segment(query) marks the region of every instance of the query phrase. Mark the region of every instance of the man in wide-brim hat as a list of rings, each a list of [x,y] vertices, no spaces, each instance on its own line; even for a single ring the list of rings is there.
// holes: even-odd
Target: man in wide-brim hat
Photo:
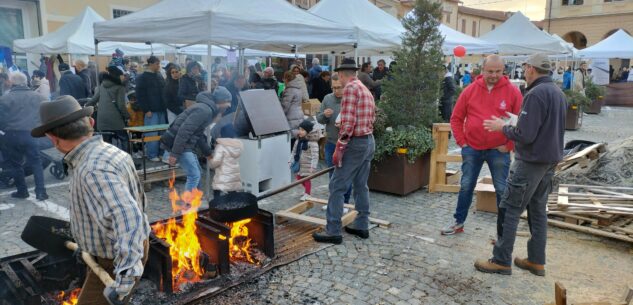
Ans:
[[[375,144],[373,136],[373,124],[375,120],[375,104],[372,94],[358,79],[356,75],[358,68],[353,59],[344,59],[341,65],[335,69],[344,88],[341,104],[339,136],[332,159],[335,169],[329,183],[330,194],[327,207],[327,224],[324,232],[314,233],[313,238],[318,242],[340,244],[342,240],[342,224],[341,220],[344,206],[344,196],[351,182],[354,189],[355,201],[355,209],[359,212],[353,223],[345,227],[345,231],[364,239],[369,237],[368,229],[369,221],[369,191],[367,184],[371,162],[375,149]]]
[[[61,96],[49,103],[42,103],[40,107],[41,125],[31,130],[31,135],[35,137],[48,136],[59,151],[65,154],[64,161],[70,171],[70,219],[72,235],[81,249],[95,257],[98,263],[114,277],[115,284],[105,287],[99,278],[88,268],[86,278],[79,297],[78,304],[97,304],[102,305],[127,303],[133,289],[143,273],[148,248],[149,224],[144,211],[144,193],[132,159],[130,155],[110,144],[104,142],[100,136],[93,136],[93,127],[94,121],[90,116],[93,111],[92,107],[82,108],[72,96]]]

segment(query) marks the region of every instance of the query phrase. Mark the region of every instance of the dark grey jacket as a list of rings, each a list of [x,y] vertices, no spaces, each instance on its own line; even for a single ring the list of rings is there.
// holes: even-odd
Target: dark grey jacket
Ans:
[[[80,76],[74,74],[70,71],[63,71],[59,81],[60,95],[70,95],[77,99],[81,99],[89,97],[89,89],[84,82]]]
[[[126,92],[125,88],[118,79],[109,75],[105,75],[103,81],[100,86],[96,89],[95,94],[91,100],[86,105],[88,106],[97,105],[97,129],[101,131],[112,131],[123,130],[126,126],[126,122],[129,118],[129,114],[126,107]]]
[[[528,162],[539,163],[558,163],[563,157],[565,122],[567,105],[565,95],[548,75],[535,80],[527,89],[527,93],[524,98],[516,127],[506,126],[502,130],[508,139],[515,142],[516,159]]]
[[[205,157],[211,155],[211,148],[204,134],[205,129],[212,123],[214,118],[217,113],[217,107],[211,97],[212,93],[207,91],[199,93],[196,99],[197,103],[187,109],[178,116],[163,135],[160,141],[162,148],[170,152],[177,159],[183,152],[192,151],[196,148],[200,149],[202,153]]]
[[[167,108],[163,93],[165,85],[165,82],[161,74],[148,71],[145,71],[144,73],[137,77],[136,84],[136,90],[137,102],[144,113],[150,112],[166,112]]]
[[[13,86],[10,92],[0,98],[0,130],[5,131],[29,131],[40,124],[40,116],[39,114],[40,104],[47,101],[47,99],[25,86]]]
[[[336,144],[338,140],[339,129],[335,125],[335,121],[338,116],[340,112],[341,104],[341,98],[337,98],[334,93],[330,93],[324,97],[323,101],[321,105],[320,110],[316,117],[318,122],[325,125],[325,129],[327,134],[327,142],[332,144]],[[333,110],[333,114],[328,118],[322,113],[328,108]]]

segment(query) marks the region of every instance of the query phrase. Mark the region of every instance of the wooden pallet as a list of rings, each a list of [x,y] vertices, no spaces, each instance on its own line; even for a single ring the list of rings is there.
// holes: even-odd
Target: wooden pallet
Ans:
[[[565,157],[557,166],[557,171],[562,171],[570,168],[576,165],[578,165],[582,168],[589,166],[590,161],[598,158],[600,154],[606,152],[606,144],[602,143],[597,143],[586,148],[574,154]]]
[[[321,207],[328,204],[327,200],[311,197],[304,201],[299,203],[288,209],[276,212],[275,216],[281,219],[290,219],[302,221],[324,227],[327,223],[326,219],[312,216],[304,215],[305,212],[317,206]],[[348,208],[348,212],[344,214],[341,220],[343,226],[346,226],[353,222],[358,213],[355,209],[354,205],[346,204],[343,208]],[[390,222],[372,217],[368,217],[370,222],[384,228],[388,228],[391,224]]]
[[[628,305],[632,303],[633,297],[633,289],[629,286],[625,291],[624,295],[620,301],[614,303],[607,301],[588,302],[576,303],[569,303],[572,305]],[[568,305],[567,298],[567,291],[563,284],[559,282],[555,282],[555,303],[548,303],[545,305]]]
[[[448,152],[449,138],[448,138],[451,128],[449,123],[435,123],[433,126],[432,134],[435,145],[434,149],[431,152],[429,185],[428,189],[430,193],[437,192],[459,192],[460,186],[458,181],[450,181],[450,176],[455,173],[447,171],[447,163],[462,163],[462,155],[449,155]]]

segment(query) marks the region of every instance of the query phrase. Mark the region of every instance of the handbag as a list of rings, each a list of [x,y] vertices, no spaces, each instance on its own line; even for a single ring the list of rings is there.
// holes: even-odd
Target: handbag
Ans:
[[[293,174],[294,173],[298,173],[300,170],[300,161],[293,161],[290,167]]]

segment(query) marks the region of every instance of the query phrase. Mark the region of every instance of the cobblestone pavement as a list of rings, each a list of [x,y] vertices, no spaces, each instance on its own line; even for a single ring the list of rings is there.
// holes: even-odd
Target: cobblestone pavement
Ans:
[[[627,284],[633,285],[633,245],[555,228],[549,228],[547,276],[537,277],[514,267],[512,276],[490,275],[476,272],[473,267],[473,259],[490,257],[492,247],[489,241],[494,238],[496,215],[472,210],[467,219],[465,233],[449,237],[440,236],[439,229],[451,221],[457,197],[454,193],[430,194],[424,189],[405,197],[400,197],[377,193],[371,193],[372,216],[393,222],[390,229],[376,228],[370,231],[371,237],[365,241],[345,234],[343,244],[331,247],[268,273],[250,282],[231,289],[219,296],[200,304],[540,304],[553,301],[554,281],[561,281],[568,289],[568,298],[573,302],[604,300],[617,301]],[[48,191],[51,199],[45,202],[38,202],[31,198],[27,200],[15,200],[9,197],[10,189],[0,189],[0,258],[32,250],[18,238],[29,216],[40,215],[68,217],[68,194],[67,181],[59,181],[47,175]],[[621,108],[608,108],[599,115],[585,115],[583,126],[579,131],[567,132],[565,140],[578,139],[613,142],[633,135],[633,109]],[[150,204],[147,212],[151,220],[167,217],[170,213],[166,188],[156,184],[149,194]],[[262,201],[259,207],[274,212],[296,204],[302,192],[300,186],[289,191]],[[320,177],[313,182],[315,197],[327,198],[327,177]],[[517,237],[515,256],[525,256],[527,237]],[[527,231],[526,223],[522,221],[519,231]]]

